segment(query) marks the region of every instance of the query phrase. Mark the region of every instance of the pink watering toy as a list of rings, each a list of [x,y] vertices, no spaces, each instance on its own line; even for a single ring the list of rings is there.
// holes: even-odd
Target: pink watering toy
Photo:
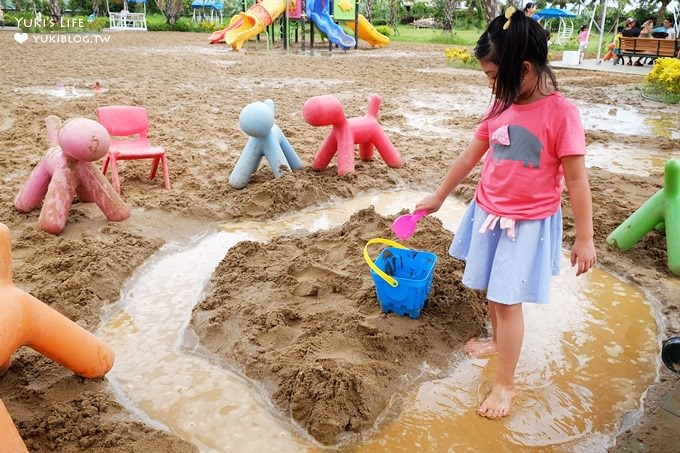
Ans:
[[[423,217],[427,215],[427,210],[421,210],[399,216],[392,224],[392,230],[399,240],[408,240],[414,232],[418,221]]]
[[[83,118],[77,118],[66,121],[62,126],[61,118],[51,115],[46,120],[49,149],[17,195],[14,202],[16,209],[22,212],[30,212],[43,202],[38,224],[41,229],[53,234],[57,234],[63,231],[72,202],[76,194],[82,202],[95,202],[110,221],[121,221],[129,218],[130,212],[120,197],[98,169],[91,163],[106,155],[110,142],[110,136],[104,127],[98,122]]]
[[[319,171],[325,169],[337,151],[337,161],[338,175],[342,176],[355,171],[354,160],[354,145],[359,144],[359,157],[364,161],[372,161],[375,147],[389,167],[397,168],[401,166],[401,159],[400,155],[382,129],[377,120],[381,99],[378,95],[373,95],[370,101],[366,116],[346,119],[342,104],[334,95],[325,95],[309,98],[303,106],[303,116],[306,122],[313,126],[324,126],[331,125],[332,129],[318,151],[312,163],[312,169]]]
[[[87,378],[95,378],[103,376],[112,368],[114,361],[114,354],[111,348],[92,334],[39,300],[15,286],[12,281],[10,232],[6,226],[0,222],[0,376],[6,373],[10,366],[12,354],[20,347],[28,346],[69,369],[78,375]],[[0,452],[23,452],[27,450],[2,401],[0,401]]]

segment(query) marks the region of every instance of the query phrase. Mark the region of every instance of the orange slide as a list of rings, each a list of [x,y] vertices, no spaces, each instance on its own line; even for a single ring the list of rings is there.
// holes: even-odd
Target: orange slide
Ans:
[[[252,38],[265,31],[266,27],[279,17],[285,11],[286,5],[286,0],[264,0],[253,5],[246,11],[233,16],[227,28],[212,33],[209,39],[211,44],[223,41],[232,46],[233,50],[239,50],[244,42]]]
[[[114,354],[111,348],[92,334],[39,300],[15,286],[12,281],[10,232],[4,224],[0,223],[0,376],[9,369],[12,354],[21,346],[28,346],[81,376],[88,378],[96,378],[105,375],[113,366]],[[27,451],[4,405],[0,402],[0,452]]]

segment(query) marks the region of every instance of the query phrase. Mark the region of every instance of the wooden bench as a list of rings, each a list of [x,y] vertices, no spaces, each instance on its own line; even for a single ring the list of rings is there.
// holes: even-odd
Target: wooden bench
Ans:
[[[632,56],[658,58],[659,57],[675,57],[680,49],[680,40],[676,39],[637,38],[631,37],[620,37],[619,56]]]

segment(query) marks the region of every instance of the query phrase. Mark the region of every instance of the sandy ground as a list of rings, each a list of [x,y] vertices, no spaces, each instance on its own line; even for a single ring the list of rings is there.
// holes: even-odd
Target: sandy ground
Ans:
[[[0,120],[0,220],[12,230],[14,283],[91,331],[97,329],[103,310],[118,300],[121,287],[137,268],[166,241],[184,239],[222,221],[253,220],[264,222],[290,212],[367,192],[406,187],[433,190],[454,157],[464,147],[489,96],[484,77],[479,72],[446,68],[442,46],[395,44],[381,51],[362,48],[346,54],[264,52],[264,46],[239,53],[207,44],[207,35],[166,33],[114,34],[106,44],[16,44],[9,32],[0,35],[3,60]],[[359,252],[369,237],[389,236],[390,220],[369,209],[356,213],[345,225],[327,231],[278,237],[267,245],[243,242],[232,249],[215,271],[208,296],[194,309],[191,325],[205,348],[220,355],[222,363],[261,383],[276,410],[288,415],[318,441],[327,445],[350,444],[356,435],[371,427],[386,408],[399,376],[414,370],[425,356],[430,363],[445,367],[466,338],[485,332],[484,298],[460,286],[461,264],[449,259],[438,264],[433,293],[417,324],[395,316],[380,316],[372,283]],[[14,209],[13,198],[46,150],[45,116],[93,118],[96,107],[107,104],[145,105],[151,119],[150,138],[168,150],[172,190],[163,190],[159,180],[147,181],[148,162],[124,162],[121,171],[123,195],[133,216],[120,224],[108,222],[95,204],[74,203],[65,231],[57,237],[37,229],[38,210],[23,215]],[[195,451],[194,447],[171,434],[149,427],[117,402],[106,379],[84,380],[27,347],[15,353],[10,370],[0,378],[0,394],[30,451]],[[660,340],[680,332],[679,281],[667,271],[665,237],[654,231],[625,254],[607,246],[604,238],[662,185],[662,168],[645,177],[611,173],[603,168],[590,169],[594,208],[596,243],[601,266],[642,288],[657,308]],[[334,164],[322,173],[308,167],[328,128],[313,128],[302,121],[301,106],[311,95],[334,94],[343,102],[348,117],[363,115],[373,92],[383,97],[379,118],[404,160],[403,168],[389,169],[381,159],[357,163],[356,174],[339,179]],[[306,166],[277,180],[264,164],[243,191],[229,187],[228,176],[247,139],[238,127],[238,115],[244,104],[269,98],[277,104],[276,120]],[[680,378],[660,365],[658,381],[645,394],[642,415],[624,423],[612,451],[677,451],[679,419],[660,407],[663,396],[680,386]],[[677,113],[679,108],[643,100],[636,89],[640,76],[559,70],[560,90],[572,100],[639,109],[643,115],[663,109]],[[664,136],[618,135],[589,129],[587,143],[606,144],[615,139],[620,146],[671,154],[678,152],[678,142]],[[410,245],[445,256],[450,236],[437,220],[426,218]],[[65,99],[43,94],[59,81],[82,90],[96,80],[109,90],[99,95]],[[475,173],[454,194],[466,201],[471,198],[476,180]],[[565,195],[565,246],[573,240],[573,222]]]

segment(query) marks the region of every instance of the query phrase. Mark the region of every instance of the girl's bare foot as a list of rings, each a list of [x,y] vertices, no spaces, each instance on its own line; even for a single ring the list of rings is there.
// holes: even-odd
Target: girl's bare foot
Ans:
[[[473,338],[464,343],[464,350],[468,358],[476,358],[497,353],[496,343],[491,339],[487,339]]]
[[[478,413],[483,416],[495,420],[503,418],[510,414],[510,409],[514,393],[513,388],[497,384],[495,384],[491,392],[482,403],[478,409]]]

